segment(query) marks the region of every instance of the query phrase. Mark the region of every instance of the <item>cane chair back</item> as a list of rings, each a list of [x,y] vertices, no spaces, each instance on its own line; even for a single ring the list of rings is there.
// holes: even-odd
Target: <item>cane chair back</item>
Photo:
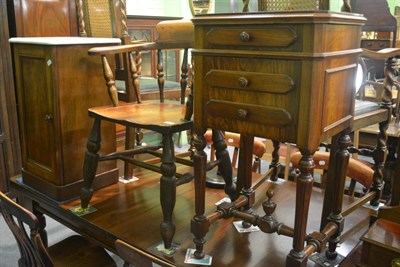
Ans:
[[[279,11],[308,11],[325,10],[329,9],[329,1],[323,0],[258,0],[258,7],[259,11],[268,11],[272,12]]]

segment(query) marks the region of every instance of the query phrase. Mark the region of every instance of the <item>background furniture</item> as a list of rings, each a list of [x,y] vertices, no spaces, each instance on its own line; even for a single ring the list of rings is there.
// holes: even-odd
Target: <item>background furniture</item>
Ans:
[[[104,84],[101,72],[101,63],[95,58],[88,56],[87,51],[92,47],[102,45],[119,44],[119,39],[103,39],[76,37],[43,37],[41,38],[12,38],[11,42],[13,46],[20,132],[21,136],[22,158],[23,169],[22,175],[26,183],[55,199],[61,201],[78,196],[82,183],[82,174],[84,153],[90,129],[86,126],[91,123],[91,119],[86,115],[89,107],[96,106],[108,103],[104,95]],[[102,177],[94,184],[97,188],[117,182],[118,173],[116,162],[100,163],[97,174]],[[103,151],[115,151],[115,129],[112,124],[105,124],[101,130],[112,138],[103,142]]]
[[[71,236],[47,248],[47,236],[42,240],[43,229],[41,229],[40,220],[30,211],[16,203],[1,192],[0,193],[0,209],[2,216],[8,225],[14,236],[17,242],[21,257],[18,262],[18,266],[50,267],[55,266],[102,266],[107,267],[116,266],[116,264],[107,252],[101,247],[93,244],[81,236],[77,235]],[[30,230],[29,235],[24,227]]]
[[[0,189],[1,192],[9,192],[9,178],[20,173],[21,165],[21,158],[18,127],[17,118],[16,105],[14,87],[13,72],[11,51],[9,41],[9,32],[6,2],[1,0],[0,7],[0,45],[1,49],[0,62],[0,108]]]
[[[362,28],[363,34],[361,41],[361,47],[372,50],[378,50],[391,47],[396,47],[396,42],[397,22],[395,17],[391,13],[388,6],[387,0],[350,0],[351,12],[355,13],[362,14],[368,19]],[[367,68],[371,75],[368,79],[383,78],[384,61],[380,60],[369,59],[366,63],[367,64]]]

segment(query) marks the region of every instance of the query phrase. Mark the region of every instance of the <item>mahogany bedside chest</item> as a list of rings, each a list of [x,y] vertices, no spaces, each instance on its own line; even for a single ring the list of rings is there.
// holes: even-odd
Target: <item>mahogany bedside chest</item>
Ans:
[[[295,143],[302,151],[301,173],[297,180],[295,221],[293,229],[274,221],[270,215],[273,211],[270,200],[266,201],[266,214],[263,218],[276,228],[263,230],[293,237],[293,247],[287,258],[287,266],[307,266],[307,257],[316,247],[305,247],[305,242],[308,210],[313,180],[312,174],[313,164],[312,156],[322,141],[351,127],[353,118],[355,89],[354,81],[360,50],[361,27],[365,20],[361,15],[321,11],[319,12],[290,12],[200,15],[192,19],[195,26],[194,73],[194,105],[195,151],[194,162],[196,207],[192,225],[192,231],[196,248],[195,257],[202,258],[204,253],[205,236],[211,223],[219,219],[234,216],[250,222],[260,222],[261,217],[241,211],[251,209],[255,194],[251,182],[251,155],[254,136],[264,137],[276,141]],[[232,203],[219,204],[216,212],[208,216],[204,215],[206,163],[206,156],[204,152],[205,142],[202,136],[208,128],[241,133],[241,151],[235,197],[231,198]],[[321,234],[340,233],[342,221],[336,209],[332,227]]]

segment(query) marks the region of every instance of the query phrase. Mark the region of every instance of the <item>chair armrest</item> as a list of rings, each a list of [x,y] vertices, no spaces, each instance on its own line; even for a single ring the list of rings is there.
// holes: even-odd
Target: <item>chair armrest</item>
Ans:
[[[386,48],[384,49],[383,49],[376,51],[365,49],[363,49],[361,56],[364,57],[368,57],[374,59],[380,60],[384,60],[388,58],[399,57],[400,57],[400,48]]]
[[[137,51],[137,52],[141,51],[152,50],[157,49],[155,43],[153,42],[148,42],[146,43],[142,43],[123,45],[114,46],[102,47],[96,47],[89,49],[88,54],[91,55],[110,55],[122,53],[127,53]]]

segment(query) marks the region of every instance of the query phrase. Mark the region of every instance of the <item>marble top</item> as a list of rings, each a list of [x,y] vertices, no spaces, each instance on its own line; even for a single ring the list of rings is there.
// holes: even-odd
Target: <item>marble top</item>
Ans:
[[[29,44],[52,45],[67,45],[88,44],[120,44],[121,40],[118,38],[105,38],[85,37],[17,37],[9,39],[9,43],[22,43]]]

